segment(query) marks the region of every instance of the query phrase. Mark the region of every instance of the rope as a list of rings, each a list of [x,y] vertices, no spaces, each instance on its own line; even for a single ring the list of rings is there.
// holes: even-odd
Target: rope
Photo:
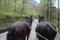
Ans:
[[[52,24],[51,26],[47,21],[48,25],[50,25],[50,27],[57,32],[57,30],[52,27]]]

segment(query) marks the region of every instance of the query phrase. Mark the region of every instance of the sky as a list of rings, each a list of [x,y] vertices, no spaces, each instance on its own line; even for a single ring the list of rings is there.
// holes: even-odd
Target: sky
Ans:
[[[54,6],[57,8],[58,8],[58,0],[55,0]],[[40,2],[40,0],[34,0],[39,4]],[[60,7],[60,6],[59,5],[59,7]],[[59,1],[60,1],[60,0],[59,0]]]
[[[40,0],[33,0],[32,3],[35,7],[36,6],[40,3]]]
[[[58,0],[56,0],[55,5],[54,5],[57,9],[58,7]],[[60,3],[59,2],[59,4],[60,4]],[[60,9],[60,6],[59,7]],[[59,0],[59,1],[60,1],[60,0]]]
[[[39,3],[40,3],[40,0],[35,0]]]

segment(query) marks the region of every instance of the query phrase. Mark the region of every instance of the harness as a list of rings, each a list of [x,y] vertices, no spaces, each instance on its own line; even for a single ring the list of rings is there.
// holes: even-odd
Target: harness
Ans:
[[[47,40],[49,40],[47,38],[37,32],[35,33],[44,39]],[[47,23],[51,28],[57,32],[57,30],[56,30],[51,26],[53,25],[50,25],[47,21]]]

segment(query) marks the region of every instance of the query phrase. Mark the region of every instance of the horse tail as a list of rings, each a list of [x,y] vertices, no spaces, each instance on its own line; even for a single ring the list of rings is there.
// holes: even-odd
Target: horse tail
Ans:
[[[7,39],[5,40],[14,40],[15,38],[15,27],[11,27],[13,28],[10,28],[7,34]]]

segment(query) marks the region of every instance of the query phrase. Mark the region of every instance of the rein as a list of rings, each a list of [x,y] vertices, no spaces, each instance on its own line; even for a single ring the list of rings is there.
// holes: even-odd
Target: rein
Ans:
[[[43,38],[43,39],[48,40],[47,38],[36,32],[36,34]]]

